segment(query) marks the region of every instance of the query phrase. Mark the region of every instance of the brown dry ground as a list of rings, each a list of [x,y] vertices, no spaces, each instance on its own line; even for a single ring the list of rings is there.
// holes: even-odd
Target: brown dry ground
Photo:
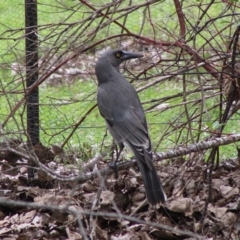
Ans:
[[[27,181],[27,169],[23,161],[11,161],[12,155],[8,159],[5,152],[1,160],[1,169],[0,188],[1,200],[10,200],[30,202],[59,207],[65,205],[71,206],[71,209],[99,213],[99,216],[81,215],[77,217],[70,213],[53,209],[37,209],[25,207],[7,206],[0,205],[0,239],[16,239],[20,240],[37,239],[84,239],[84,235],[89,239],[135,240],[166,239],[196,239],[183,234],[176,234],[170,230],[166,231],[153,224],[159,223],[175,228],[199,234],[205,239],[240,239],[240,204],[239,190],[240,182],[240,172],[238,159],[225,161],[221,163],[218,169],[214,170],[211,178],[212,186],[209,190],[209,180],[208,175],[209,167],[202,159],[202,154],[196,154],[189,156],[189,160],[175,159],[162,162],[156,166],[168,197],[167,203],[163,206],[150,207],[146,202],[141,176],[136,167],[119,171],[118,179],[113,175],[97,178],[79,185],[66,182],[62,182],[48,178],[39,170],[35,175],[35,179]],[[56,172],[63,175],[84,174],[75,164],[65,164],[57,162],[55,158],[51,161],[44,164]],[[105,167],[108,163],[101,159],[87,172]],[[141,222],[132,221],[120,218],[119,213],[141,220]],[[210,193],[211,197],[202,225],[204,209]],[[112,216],[107,216],[101,212],[117,214]]]

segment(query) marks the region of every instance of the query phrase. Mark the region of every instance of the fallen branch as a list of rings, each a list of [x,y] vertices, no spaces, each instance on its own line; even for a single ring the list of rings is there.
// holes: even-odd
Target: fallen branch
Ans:
[[[72,214],[77,218],[83,215],[99,217],[99,216],[104,217],[116,218],[119,219],[137,223],[142,224],[156,228],[165,230],[178,235],[193,237],[197,239],[206,239],[201,236],[192,232],[188,231],[184,231],[179,229],[176,229],[176,227],[170,227],[166,225],[152,222],[150,221],[144,221],[138,218],[128,216],[120,213],[100,212],[82,210],[76,210],[72,207],[67,205],[62,205],[58,206],[42,204],[33,203],[20,201],[12,201],[8,199],[0,199],[0,206],[14,207],[22,207],[35,209],[42,210],[42,209],[54,211],[59,211],[68,213]]]
[[[107,167],[100,170],[96,168],[93,172],[83,173],[78,175],[66,176],[59,174],[54,171],[50,169],[39,161],[37,156],[31,151],[26,152],[26,149],[17,150],[9,146],[0,150],[2,151],[6,150],[16,154],[25,159],[34,161],[40,169],[53,179],[61,181],[66,181],[75,182],[78,184],[83,183],[89,180],[92,180],[100,176],[107,176],[115,172],[111,168]],[[169,159],[189,154],[193,152],[198,152],[210,149],[214,147],[225,145],[236,142],[240,141],[240,134],[230,135],[230,136],[212,139],[213,140],[204,141],[184,147],[178,147],[177,149],[171,150],[167,152],[156,153],[156,157],[155,161],[159,161],[165,159]],[[134,160],[130,160],[128,161],[120,162],[118,165],[119,170],[128,168],[134,166],[137,162]],[[101,158],[99,155],[94,158]]]

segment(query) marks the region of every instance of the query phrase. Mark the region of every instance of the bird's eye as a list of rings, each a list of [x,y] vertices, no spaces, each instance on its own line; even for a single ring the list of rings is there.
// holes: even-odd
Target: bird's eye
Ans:
[[[116,57],[119,58],[121,57],[121,53],[119,51],[117,54],[116,52]]]

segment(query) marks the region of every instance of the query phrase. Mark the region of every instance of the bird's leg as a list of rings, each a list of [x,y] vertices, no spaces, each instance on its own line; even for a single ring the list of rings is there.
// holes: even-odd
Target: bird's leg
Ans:
[[[124,148],[124,144],[122,143],[123,142],[119,143],[119,152],[117,146],[116,147],[116,156],[115,165],[117,165],[117,161],[118,162],[122,152]]]
[[[114,161],[114,154],[116,147],[116,145],[114,141],[113,140],[110,150],[111,151],[110,154],[112,162]]]
[[[115,177],[118,178],[118,171],[117,162],[118,162],[122,152],[124,148],[124,144],[122,143],[120,143],[119,146],[119,151],[117,146],[115,143],[116,154],[116,158],[117,159],[113,160],[113,162],[109,164],[109,167],[113,169],[115,173]]]

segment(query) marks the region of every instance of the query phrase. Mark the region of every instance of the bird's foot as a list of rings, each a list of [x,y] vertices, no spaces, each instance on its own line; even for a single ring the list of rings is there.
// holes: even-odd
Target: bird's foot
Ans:
[[[113,169],[115,174],[115,177],[117,180],[118,176],[118,170],[117,161],[114,161],[108,164],[109,168]]]

